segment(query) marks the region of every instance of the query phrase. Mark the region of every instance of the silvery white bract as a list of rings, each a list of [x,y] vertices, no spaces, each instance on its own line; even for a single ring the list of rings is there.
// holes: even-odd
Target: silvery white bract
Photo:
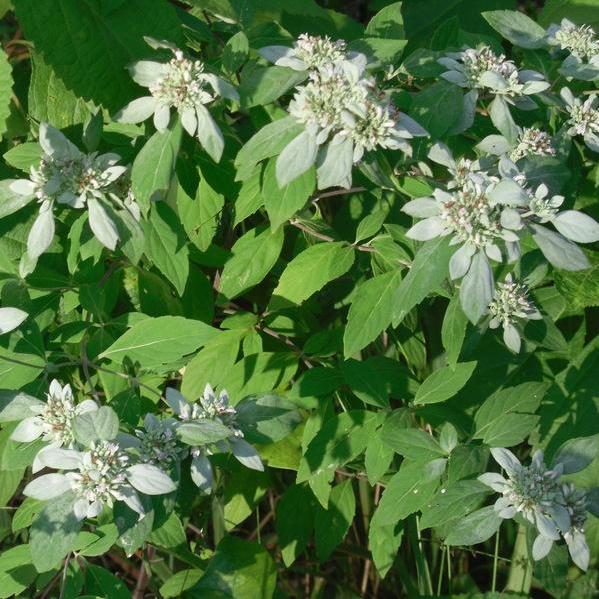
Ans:
[[[599,42],[593,29],[587,25],[578,26],[564,17],[559,25],[551,24],[547,30],[547,42],[558,50],[565,51],[569,53],[560,67],[560,73],[568,77],[585,80],[593,80],[599,77]]]
[[[376,88],[374,80],[364,76],[360,69],[347,69],[343,65],[337,64],[324,69],[311,72],[308,83],[298,88],[288,108],[289,112],[305,129],[281,151],[276,163],[276,176],[280,185],[286,185],[316,164],[319,189],[334,186],[350,188],[352,179],[352,166],[361,160],[365,152],[380,148],[399,150],[411,156],[411,147],[408,140],[416,136],[426,136],[427,132],[412,119],[395,108],[382,92]]]
[[[33,402],[28,406],[29,414],[25,411],[20,422],[10,436],[12,440],[25,443],[34,441],[39,438],[53,447],[73,447],[75,443],[74,428],[74,421],[78,415],[97,410],[99,406],[92,400],[85,400],[77,405],[69,383],[63,386],[54,378],[50,384],[46,402],[41,401]],[[43,449],[34,460],[34,472],[43,467]]]
[[[498,156],[506,155],[511,161],[516,162],[522,159],[526,158],[530,159],[551,157],[556,155],[556,151],[551,136],[547,133],[535,127],[528,127],[522,128],[518,127],[518,138],[509,141],[505,136],[499,135],[489,135],[479,142],[476,147],[481,151],[490,154]]]
[[[542,92],[549,88],[549,84],[540,73],[532,70],[519,70],[514,63],[502,54],[497,54],[487,45],[482,45],[477,48],[466,48],[459,52],[450,52],[437,61],[448,70],[440,75],[446,80],[470,91],[469,103],[475,105],[480,92],[494,96],[489,109],[490,117],[496,127],[508,138],[516,127],[507,105],[513,105],[523,110],[533,110],[538,106],[528,97]],[[472,124],[474,112],[471,113],[465,128]]]
[[[25,321],[28,316],[28,314],[22,310],[12,307],[4,307],[0,309],[0,334],[5,334],[17,328]]]
[[[243,439],[243,433],[236,425],[236,409],[230,405],[227,392],[223,389],[217,397],[211,386],[207,384],[199,403],[189,403],[180,392],[172,388],[166,388],[165,399],[180,421],[176,428],[180,439],[189,446],[192,459],[191,472],[192,479],[202,492],[209,493],[212,487],[213,473],[208,456],[214,453],[231,451],[237,460],[245,466],[252,469],[262,471],[264,467],[256,449]]]
[[[176,427],[177,421],[171,418],[163,419],[158,418],[153,414],[149,413],[144,416],[144,425],[143,429],[135,429],[137,440],[134,445],[137,449],[140,462],[155,464],[163,468],[169,468],[179,462],[186,455],[186,449],[182,448],[176,433]]]
[[[132,64],[129,69],[132,77],[136,83],[149,89],[150,95],[139,98],[129,103],[114,116],[115,120],[125,123],[139,123],[152,116],[157,131],[165,131],[169,125],[173,108],[179,113],[183,127],[189,135],[196,136],[203,147],[216,162],[220,161],[224,146],[224,139],[221,131],[205,106],[210,103],[218,96],[239,102],[238,93],[231,84],[216,75],[206,72],[203,61],[188,59],[181,50],[166,42],[160,42],[146,38],[147,42],[154,48],[168,48],[173,54],[173,58],[167,63],[151,61],[139,61]]]
[[[126,167],[116,165],[120,157],[115,153],[100,154],[95,153],[87,154],[83,153],[60,132],[46,123],[41,123],[39,130],[39,140],[43,153],[39,166],[31,168],[30,179],[19,179],[11,181],[8,188],[13,195],[23,199],[18,208],[35,199],[39,204],[39,213],[31,228],[27,242],[27,252],[30,259],[34,262],[47,250],[53,240],[55,231],[54,208],[59,205],[77,209],[87,208],[90,228],[98,240],[109,249],[114,250],[119,237],[117,228],[106,209],[114,203],[119,207],[129,209],[119,197],[117,181],[126,171]]]
[[[550,469],[544,464],[542,451],[535,451],[530,466],[523,466],[512,452],[503,448],[492,448],[491,452],[494,458],[507,474],[507,478],[497,473],[489,472],[477,477],[480,481],[503,495],[495,502],[495,510],[501,518],[510,519],[519,514],[536,527],[538,535],[533,545],[533,559],[540,560],[548,554],[554,542],[562,538],[566,541],[572,560],[584,571],[588,568],[590,556],[584,533],[584,523],[586,519],[586,494],[576,489],[573,484],[560,482],[560,478],[565,468],[560,462]]]
[[[413,217],[423,219],[414,225],[406,234],[411,239],[426,241],[451,234],[451,245],[459,246],[450,259],[449,268],[450,277],[455,280],[464,278],[460,290],[462,308],[472,322],[476,323],[485,312],[493,297],[494,288],[493,277],[489,259],[498,262],[503,260],[501,245],[509,262],[519,257],[519,230],[522,226],[519,218],[513,218],[512,202],[499,201],[492,193],[498,183],[498,178],[481,169],[480,163],[466,160],[455,161],[446,147],[441,144],[435,144],[428,155],[431,159],[446,166],[454,176],[448,185],[449,190],[435,189],[432,197],[419,198],[406,203],[402,210]]]
[[[340,64],[344,70],[355,70],[357,74],[361,73],[365,68],[367,60],[363,54],[355,52],[348,52],[345,40],[332,40],[327,36],[312,36],[305,33],[300,35],[291,48],[284,46],[268,46],[260,49],[259,52],[262,57],[278,66],[288,67],[297,71],[308,71],[325,69]]]
[[[29,483],[22,492],[26,495],[39,500],[48,500],[59,496],[68,491],[73,491],[75,495],[73,510],[77,519],[92,518],[98,516],[105,506],[112,507],[114,501],[123,501],[141,516],[145,513],[137,491],[150,495],[166,494],[175,490],[176,486],[167,474],[151,464],[137,464],[129,465],[129,456],[122,452],[118,444],[107,441],[93,442],[88,450],[84,451],[56,448],[48,449],[45,453],[45,462],[48,467],[69,472],[42,475]]]
[[[496,200],[511,206],[508,217],[520,223],[521,232],[530,232],[538,246],[550,263],[556,267],[566,270],[582,270],[589,267],[589,260],[576,243],[591,243],[599,240],[599,224],[589,216],[577,210],[558,211],[564,200],[563,196],[550,195],[548,187],[542,183],[533,190],[528,187],[526,177],[509,159],[503,157],[499,163],[499,171],[503,178],[493,189],[492,194]],[[541,225],[552,223],[557,232]]]
[[[517,327],[518,321],[527,320],[540,320],[542,316],[528,297],[527,288],[513,280],[512,275],[508,274],[503,282],[497,283],[493,300],[489,304],[488,310],[490,318],[489,323],[490,328],[494,329],[502,326],[504,342],[509,349],[516,353],[520,351],[521,344],[520,333]]]
[[[567,134],[573,137],[581,135],[587,147],[595,152],[599,152],[599,100],[596,94],[590,94],[584,101],[579,98],[576,98],[568,88],[562,88],[561,95],[566,104],[566,109],[569,114]]]

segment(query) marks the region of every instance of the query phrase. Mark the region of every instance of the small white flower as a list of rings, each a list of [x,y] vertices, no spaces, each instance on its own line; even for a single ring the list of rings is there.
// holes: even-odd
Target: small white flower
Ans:
[[[176,433],[175,421],[172,419],[159,419],[154,414],[148,413],[144,418],[144,429],[136,429],[135,433],[139,441],[138,451],[140,461],[146,463],[153,463],[166,468],[170,467],[184,457],[186,450],[180,446],[180,443]]]
[[[214,453],[231,451],[237,460],[247,467],[256,470],[263,471],[264,467],[256,449],[243,439],[243,433],[238,427],[236,421],[236,409],[230,405],[227,392],[223,389],[217,397],[211,385],[207,384],[198,404],[188,402],[180,392],[172,388],[166,388],[165,399],[180,421],[179,425],[181,434],[186,428],[198,427],[200,434],[210,434],[215,427],[209,423],[214,422],[218,428],[216,440],[212,442],[204,442],[201,447],[195,445],[195,440],[190,443],[190,454],[192,458],[191,471],[192,479],[203,493],[209,493],[212,487],[213,475],[212,468],[208,456]]]
[[[450,52],[438,60],[441,65],[449,69],[440,76],[445,79],[464,88],[481,90],[510,99],[538,93],[547,89],[549,85],[537,71],[525,70],[520,71],[512,61],[507,59],[503,54],[496,54],[488,45],[482,45],[477,48],[467,48],[460,52]]]
[[[231,84],[216,75],[206,72],[203,61],[187,58],[181,50],[165,42],[159,42],[146,38],[147,42],[154,48],[168,48],[174,56],[168,63],[149,61],[139,61],[131,65],[130,70],[132,77],[140,86],[148,88],[150,95],[133,100],[115,115],[115,120],[126,123],[139,123],[152,116],[157,131],[164,131],[168,128],[171,118],[171,109],[175,109],[180,115],[182,125],[190,136],[196,135],[202,145],[215,161],[220,161],[224,145],[223,135],[205,106],[219,96],[239,102],[238,93]]]
[[[571,91],[567,88],[562,88],[561,95],[566,104],[566,109],[569,114],[569,118],[566,123],[571,126],[567,130],[568,135],[574,137],[578,135],[582,135],[585,143],[592,151],[599,152],[599,99],[597,94],[590,94],[587,99],[583,101],[579,98],[574,97]]]
[[[503,282],[497,284],[494,297],[488,308],[490,319],[489,326],[494,329],[502,326],[504,341],[511,350],[517,353],[520,349],[520,335],[515,325],[520,320],[538,320],[542,318],[540,313],[529,298],[526,287],[512,280],[512,275],[508,274]]]
[[[593,29],[587,25],[578,26],[564,17],[559,25],[554,24],[550,25],[547,31],[547,41],[552,45],[562,50],[566,50],[579,59],[583,61],[590,61],[595,56],[599,55],[599,42]]]
[[[173,482],[161,469],[149,464],[129,464],[129,457],[122,451],[117,443],[107,441],[93,442],[88,450],[82,452],[69,449],[52,448],[46,451],[44,457],[45,465],[60,470],[68,470],[69,472],[42,475],[29,483],[22,493],[36,499],[45,500],[60,496],[68,491],[72,491],[75,497],[73,509],[75,515],[79,520],[95,517],[101,513],[105,506],[112,507],[115,500],[124,502],[141,516],[145,512],[137,491],[152,495],[171,493],[176,488]]]
[[[546,132],[534,127],[522,129],[518,138],[515,146],[509,154],[509,158],[515,162],[523,158],[531,156],[537,156],[541,157],[550,156],[554,156],[556,152],[550,136]]]
[[[87,208],[89,215],[89,223],[93,233],[101,243],[110,249],[115,249],[119,236],[116,226],[105,208],[106,203],[122,204],[116,192],[116,182],[127,169],[116,164],[120,158],[117,154],[109,153],[100,155],[96,153],[84,154],[59,131],[43,122],[39,129],[39,139],[43,152],[39,166],[31,167],[30,179],[17,179],[10,184],[10,190],[17,195],[36,200],[40,205],[39,214],[30,231],[27,243],[28,256],[34,261],[48,249],[54,237],[55,224],[53,212],[56,205],[64,205],[76,209]]]
[[[42,402],[29,408],[34,415],[25,417],[13,431],[11,439],[22,442],[31,442],[39,438],[56,447],[73,447],[75,441],[73,429],[73,424],[77,415],[97,410],[98,406],[94,401],[88,399],[76,405],[70,385],[61,386],[55,378],[51,381],[46,403]]]
[[[356,69],[361,72],[366,64],[366,58],[363,54],[347,51],[347,43],[343,40],[332,40],[327,36],[314,36],[304,33],[299,36],[292,48],[285,46],[270,46],[259,49],[259,53],[268,60],[278,66],[288,67],[298,71],[326,69],[334,65],[342,65],[346,69]]]

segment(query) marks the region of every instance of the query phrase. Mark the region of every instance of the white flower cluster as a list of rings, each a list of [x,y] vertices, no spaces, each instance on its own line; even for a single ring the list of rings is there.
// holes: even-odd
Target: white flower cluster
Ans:
[[[520,320],[538,320],[543,318],[528,296],[528,291],[525,286],[513,280],[512,275],[508,274],[504,281],[497,284],[494,297],[488,308],[490,319],[489,325],[492,330],[501,326],[503,330],[503,339],[507,347],[516,353],[520,351],[521,342],[520,334],[515,324]]]
[[[588,62],[594,57],[599,55],[599,42],[592,27],[585,25],[578,26],[564,17],[559,25],[553,24],[548,27],[547,34],[549,43],[557,47],[562,50],[566,50],[579,59]]]
[[[554,156],[556,153],[551,137],[545,132],[535,127],[523,128],[515,144],[508,157],[515,162],[523,158],[533,156],[539,157]]]
[[[380,148],[400,150],[409,155],[412,150],[408,140],[415,136],[426,136],[426,131],[410,118],[395,108],[383,92],[377,88],[375,81],[365,73],[366,59],[362,54],[347,53],[345,43],[303,35],[292,48],[277,46],[262,48],[261,55],[279,65],[307,71],[308,82],[296,88],[296,92],[288,108],[289,113],[296,121],[304,126],[304,130],[283,149],[277,160],[277,178],[280,185],[289,183],[317,162],[318,188],[334,186],[350,187],[352,165],[360,161],[365,152]]]
[[[567,130],[568,135],[573,136],[582,135],[584,141],[588,148],[599,153],[599,99],[597,94],[590,94],[587,99],[583,101],[579,98],[574,97],[571,91],[567,88],[561,89],[561,95],[566,104],[566,109],[569,114],[569,118],[567,122],[570,126]]]
[[[547,89],[549,85],[538,72],[530,70],[519,70],[513,61],[509,60],[502,54],[496,54],[488,45],[482,45],[477,48],[467,48],[459,52],[450,52],[437,61],[449,70],[441,74],[443,78],[464,88],[482,90],[511,99],[538,93]]]
[[[32,467],[34,474],[44,468],[50,468],[61,472],[46,474],[32,480],[24,489],[24,494],[39,500],[49,500],[69,492],[73,492],[73,512],[79,520],[95,517],[107,506],[112,507],[114,500],[122,501],[142,516],[145,510],[137,492],[153,495],[169,493],[175,489],[175,485],[168,475],[154,465],[133,462],[118,442],[94,439],[86,446],[79,442],[76,433],[77,419],[82,416],[99,414],[99,407],[92,399],[76,404],[69,384],[62,387],[56,379],[50,385],[46,403],[27,396],[27,408],[35,415],[23,417],[11,435],[12,441],[31,442],[38,438],[47,443],[35,456]]]
[[[70,385],[63,386],[54,378],[49,385],[49,391],[46,395],[47,399],[45,403],[40,401],[28,407],[33,416],[25,416],[17,426],[11,435],[11,439],[20,442],[32,442],[39,438],[53,446],[60,447],[65,446],[71,448],[75,442],[73,426],[76,415],[98,410],[98,405],[92,400],[86,400],[76,405]]]
[[[182,125],[190,136],[196,135],[202,146],[216,162],[220,160],[224,146],[223,134],[205,106],[219,96],[235,101],[239,101],[238,93],[231,84],[216,75],[206,72],[202,61],[187,58],[182,51],[169,43],[146,38],[149,45],[156,49],[165,48],[172,52],[173,58],[167,63],[151,61],[139,61],[131,65],[130,70],[133,79],[140,85],[149,89],[150,95],[139,98],[129,103],[114,116],[115,120],[126,123],[139,123],[152,116],[157,131],[166,131],[171,120],[171,108],[179,113]]]
[[[599,225],[590,216],[575,210],[557,211],[564,200],[563,196],[550,196],[546,185],[540,183],[535,190],[528,188],[526,177],[504,154],[495,169],[493,160],[483,159],[476,161],[465,159],[455,160],[446,146],[437,142],[430,150],[429,158],[447,168],[452,176],[445,190],[436,188],[431,197],[418,198],[405,204],[401,210],[420,220],[405,233],[411,239],[423,241],[451,235],[450,244],[460,246],[452,255],[449,264],[449,276],[455,280],[464,278],[460,290],[460,297],[467,316],[475,324],[486,311],[494,298],[493,272],[488,261],[502,262],[505,257],[509,263],[520,257],[520,238],[528,230],[548,260],[557,267],[572,270],[579,270],[588,267],[588,259],[575,243],[588,243],[599,240]],[[509,347],[515,349],[520,344],[512,329],[508,329]],[[552,231],[541,225],[550,221],[558,231]]]
[[[586,519],[586,501],[584,493],[575,489],[574,485],[559,481],[563,471],[562,463],[550,469],[545,465],[543,453],[539,450],[533,456],[530,466],[523,466],[512,452],[503,448],[492,448],[491,452],[494,458],[507,474],[507,478],[497,473],[486,473],[478,477],[480,481],[503,495],[495,502],[495,509],[500,517],[509,519],[519,514],[536,527],[538,534],[533,546],[533,556],[535,560],[543,559],[549,552],[554,542],[561,538],[565,540],[573,560],[583,571],[588,568],[590,556],[584,532],[584,523]]]
[[[560,68],[560,73],[568,77],[591,81],[599,77],[599,41],[593,28],[587,25],[577,25],[564,17],[559,25],[551,24],[547,30],[546,39],[548,44],[559,52],[563,51],[568,53]]]
[[[160,419],[148,414],[144,420],[144,428],[136,431],[137,439],[132,438],[128,444],[137,452],[141,461],[169,468],[184,459],[187,455],[191,456],[191,477],[202,492],[209,493],[213,485],[213,472],[208,456],[214,453],[231,452],[244,466],[257,470],[263,470],[264,468],[257,451],[243,439],[243,433],[237,426],[235,408],[230,405],[228,395],[224,389],[217,397],[211,386],[207,385],[198,403],[190,403],[175,388],[167,388],[165,398],[177,418]]]
[[[140,211],[128,192],[123,192],[119,181],[128,169],[116,164],[120,158],[117,154],[84,154],[58,130],[42,122],[39,131],[39,140],[43,153],[39,166],[31,168],[30,179],[19,179],[11,181],[9,189],[23,206],[34,199],[40,204],[38,217],[33,224],[27,240],[27,255],[34,261],[49,248],[54,236],[55,226],[53,210],[57,204],[77,209],[87,208],[90,228],[98,240],[113,251],[120,236],[116,226],[107,209],[115,207],[125,209],[138,219]]]
[[[356,64],[356,69],[365,66],[365,58],[362,54],[348,52],[346,42],[342,40],[332,40],[327,36],[312,36],[308,34],[301,34],[291,48],[284,46],[268,46],[258,50],[261,56],[278,66],[288,67],[298,71],[316,70],[329,67],[344,62]]]

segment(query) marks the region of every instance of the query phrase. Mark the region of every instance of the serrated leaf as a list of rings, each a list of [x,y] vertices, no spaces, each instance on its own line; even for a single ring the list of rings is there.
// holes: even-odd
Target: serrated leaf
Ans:
[[[354,249],[343,242],[328,242],[314,245],[308,248],[296,256],[287,266],[283,272],[275,289],[270,304],[271,310],[292,305],[298,305],[320,290],[328,283],[346,273],[351,267],[354,261]]]
[[[147,318],[135,324],[99,356],[114,361],[121,361],[126,357],[134,362],[138,362],[147,368],[173,362],[191,353],[217,335],[219,331],[202,322],[175,316],[164,316],[156,318]]]
[[[220,302],[224,303],[236,297],[246,290],[260,283],[275,264],[281,251],[284,238],[282,228],[274,232],[267,228],[262,230],[252,229],[236,241],[231,250],[232,255],[225,265],[221,276],[220,287]]]
[[[426,379],[417,390],[414,402],[415,405],[429,404],[442,402],[454,396],[468,381],[472,375],[477,364],[476,361],[457,363],[454,368],[449,366],[436,370]]]

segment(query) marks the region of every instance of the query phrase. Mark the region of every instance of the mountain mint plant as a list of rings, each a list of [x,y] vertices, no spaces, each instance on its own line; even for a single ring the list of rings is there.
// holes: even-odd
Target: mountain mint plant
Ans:
[[[599,45],[594,2],[518,2],[518,11],[504,2],[402,2],[238,2],[186,0],[118,0],[94,2],[10,0],[0,10],[0,410],[0,597],[229,597],[233,598],[507,596],[590,599],[596,595],[599,550],[598,422],[599,307]]]

